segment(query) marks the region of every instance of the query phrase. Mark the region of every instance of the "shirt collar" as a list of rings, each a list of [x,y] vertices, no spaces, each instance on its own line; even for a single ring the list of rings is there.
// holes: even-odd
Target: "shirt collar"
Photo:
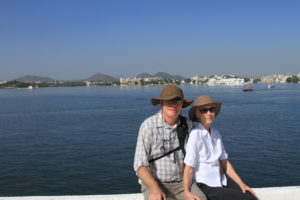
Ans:
[[[194,126],[202,131],[204,131],[202,132],[206,135],[210,133],[204,128],[204,127],[201,123],[197,122],[195,122]],[[212,136],[214,131],[213,127],[211,127],[211,136]]]

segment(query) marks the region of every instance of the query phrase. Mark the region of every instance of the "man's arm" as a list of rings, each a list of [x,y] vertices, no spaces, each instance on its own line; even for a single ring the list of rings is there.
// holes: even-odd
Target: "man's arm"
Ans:
[[[161,190],[158,184],[149,171],[147,167],[143,166],[142,166],[138,168],[137,173],[138,176],[146,186],[149,190],[149,200],[166,200],[166,196],[165,195]]]
[[[227,173],[227,175],[231,177],[240,187],[244,194],[247,191],[251,192],[254,196],[256,196],[255,192],[248,186],[245,184],[236,172],[232,165],[229,161],[230,160],[226,159],[224,160],[220,160],[221,168],[222,166],[223,171]]]
[[[144,121],[140,128],[138,136],[135,154],[134,161],[134,169],[136,172],[136,174],[143,183],[149,190],[149,200],[166,200],[165,194],[162,192],[157,182],[153,176],[150,172],[147,166],[149,166],[149,153],[151,148],[152,140],[152,130],[153,126],[149,120],[145,120],[147,121]]]

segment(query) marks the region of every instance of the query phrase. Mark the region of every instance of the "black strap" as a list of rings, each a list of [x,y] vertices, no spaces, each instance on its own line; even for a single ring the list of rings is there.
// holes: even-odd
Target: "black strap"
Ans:
[[[188,134],[188,126],[186,120],[183,116],[180,115],[180,121],[178,126],[177,127],[177,136],[179,140],[179,147],[176,148],[156,158],[153,158],[148,161],[151,162],[152,162],[164,157],[171,154],[172,153],[179,150],[183,150],[182,151],[184,155],[184,157],[186,153],[184,148],[185,140],[185,139]]]
[[[181,149],[182,148],[178,147],[160,156],[149,160],[149,163],[157,160],[171,154],[172,153]]]
[[[186,152],[184,148],[185,140],[185,139],[188,134],[188,126],[185,118],[180,115],[180,123],[178,127],[177,128],[177,134],[179,141],[180,148],[183,152],[183,153],[185,157]]]

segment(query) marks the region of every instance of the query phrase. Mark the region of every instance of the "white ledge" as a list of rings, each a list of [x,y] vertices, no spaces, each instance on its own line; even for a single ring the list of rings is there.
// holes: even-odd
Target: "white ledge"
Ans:
[[[143,197],[141,193],[136,193],[138,194],[127,194],[105,195],[81,195],[59,196],[24,196],[16,197],[0,197],[0,200],[143,200]],[[300,186],[290,186],[286,187],[280,187],[258,188],[253,188],[260,200],[299,200],[300,198]]]

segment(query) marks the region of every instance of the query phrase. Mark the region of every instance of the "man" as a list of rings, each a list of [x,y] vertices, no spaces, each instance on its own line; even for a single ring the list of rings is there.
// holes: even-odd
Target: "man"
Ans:
[[[169,199],[180,200],[184,200],[183,185],[182,181],[183,173],[184,146],[187,140],[187,137],[182,137],[183,134],[187,136],[192,127],[192,122],[180,116],[182,109],[188,106],[192,103],[192,100],[184,99],[184,95],[181,89],[174,85],[169,85],[162,89],[159,97],[150,99],[153,105],[161,104],[161,110],[156,114],[150,117],[143,122],[140,128],[136,148],[134,162],[134,169],[138,177],[145,200],[165,200]],[[193,183],[192,187],[193,193],[202,200],[206,200],[205,196],[197,186]]]

